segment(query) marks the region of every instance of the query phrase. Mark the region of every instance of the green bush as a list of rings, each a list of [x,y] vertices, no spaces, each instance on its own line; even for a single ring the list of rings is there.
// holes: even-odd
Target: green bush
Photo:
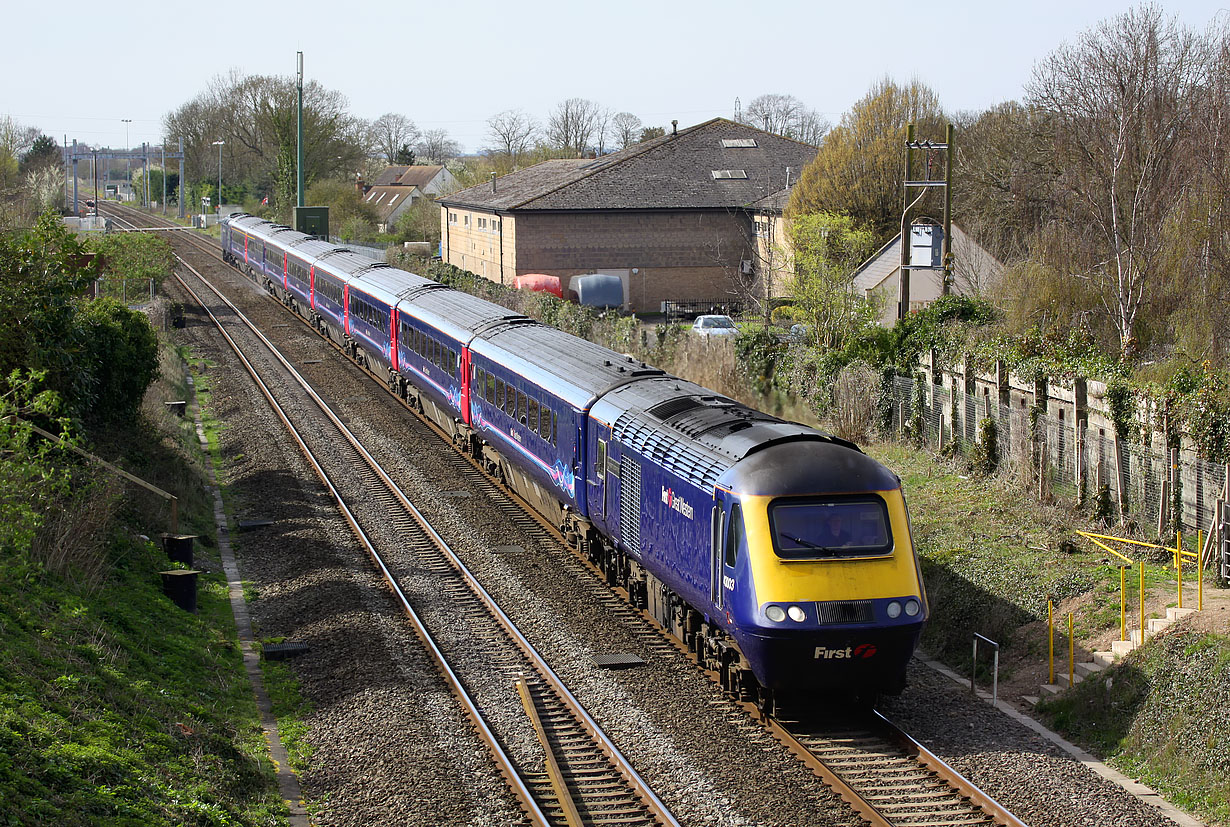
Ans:
[[[95,385],[87,418],[96,422],[106,422],[115,418],[134,416],[145,393],[157,374],[158,344],[155,332],[144,314],[130,309],[113,299],[99,299],[85,304],[78,319],[88,348],[84,355]]]
[[[972,450],[970,460],[974,471],[983,476],[990,476],[998,469],[1000,458],[998,442],[998,427],[996,421],[991,418],[983,418],[979,424],[979,440]]]

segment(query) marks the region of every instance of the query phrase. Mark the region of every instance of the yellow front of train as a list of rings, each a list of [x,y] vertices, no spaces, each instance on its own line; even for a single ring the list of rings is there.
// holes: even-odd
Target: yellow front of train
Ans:
[[[737,546],[723,554],[725,599],[740,647],[761,684],[775,690],[834,690],[858,693],[896,693],[904,687],[906,668],[929,612],[918,560],[911,538],[908,514],[899,479],[882,465],[846,443],[803,441],[768,447],[737,464],[724,489],[724,507],[737,516],[742,536],[728,539]]]

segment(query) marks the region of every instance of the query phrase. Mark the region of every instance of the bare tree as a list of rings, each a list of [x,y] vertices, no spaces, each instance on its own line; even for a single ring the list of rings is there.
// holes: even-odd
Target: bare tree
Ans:
[[[791,95],[771,93],[758,96],[749,103],[744,113],[745,121],[774,134],[783,134],[793,123],[798,113],[803,107],[803,102]]]
[[[415,147],[417,155],[422,158],[442,164],[460,155],[460,145],[449,137],[447,130],[441,129],[434,129],[423,132],[421,138]]]
[[[403,115],[389,112],[382,115],[371,123],[371,139],[376,151],[391,164],[395,163],[396,156],[403,146],[413,144],[420,139],[420,131],[413,120]]]
[[[581,98],[570,98],[559,103],[549,116],[546,131],[546,138],[553,145],[559,148],[572,150],[579,156],[583,155],[592,143],[598,131],[600,120],[600,107],[596,102]]]
[[[533,144],[539,130],[539,124],[535,118],[519,109],[513,109],[504,111],[492,116],[487,120],[488,128],[488,136],[494,150],[508,156],[514,164]]]
[[[831,128],[832,124],[815,110],[804,108],[798,113],[794,126],[785,136],[817,147]]]
[[[1148,5],[1100,23],[1071,45],[1062,46],[1037,65],[1027,90],[1030,102],[1048,112],[1054,120],[1059,210],[1066,234],[1063,247],[1074,251],[1067,272],[1083,272],[1102,285],[1102,301],[1115,326],[1124,356],[1135,351],[1135,328],[1142,301],[1162,272],[1161,259],[1167,222],[1180,206],[1194,169],[1185,147],[1200,116],[1199,94],[1208,77],[1209,51],[1205,41]]]
[[[636,142],[642,128],[642,121],[635,115],[628,112],[620,112],[611,118],[611,137],[621,150]]]
[[[765,131],[810,144],[817,145],[831,127],[830,122],[817,112],[807,107],[797,98],[791,95],[771,93],[758,96],[751,101],[743,114],[742,121]]]

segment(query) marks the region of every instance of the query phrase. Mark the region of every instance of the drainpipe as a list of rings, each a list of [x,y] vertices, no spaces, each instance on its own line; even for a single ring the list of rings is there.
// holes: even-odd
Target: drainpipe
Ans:
[[[499,259],[501,285],[505,284],[504,269],[503,225],[503,217],[497,212],[495,214],[500,221],[500,225],[498,233]],[[494,177],[491,185],[495,186]]]

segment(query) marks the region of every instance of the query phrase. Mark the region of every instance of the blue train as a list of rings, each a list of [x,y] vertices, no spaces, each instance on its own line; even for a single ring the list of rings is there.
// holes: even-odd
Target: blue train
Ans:
[[[559,526],[565,537],[691,650],[731,691],[766,703],[784,694],[830,690],[869,695],[899,692],[928,609],[899,478],[849,442],[805,426],[776,419],[662,371],[474,297],[250,215],[240,214],[222,222],[223,258],[259,282],[436,423],[465,451]]]

